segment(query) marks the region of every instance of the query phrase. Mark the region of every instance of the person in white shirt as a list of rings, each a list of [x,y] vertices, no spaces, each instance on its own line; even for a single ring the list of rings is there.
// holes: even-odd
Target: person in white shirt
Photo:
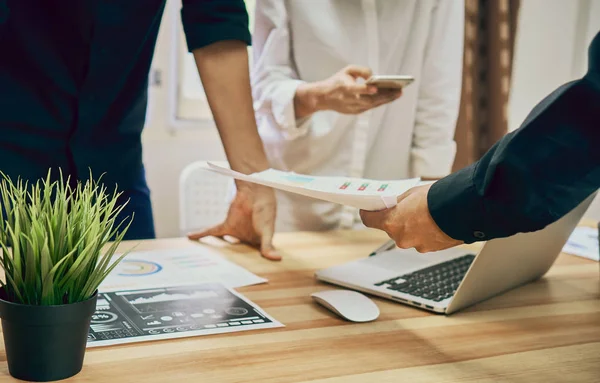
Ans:
[[[414,177],[437,179],[450,173],[456,150],[454,135],[460,102],[463,46],[464,4],[463,0],[257,0],[253,36],[253,65],[251,74],[258,126],[272,167],[282,170],[312,175],[330,175],[376,179],[400,179]],[[339,205],[278,191],[278,206],[277,231],[309,230],[314,231],[363,226],[357,210]],[[372,74],[413,76],[416,80],[400,92],[376,90],[362,83]]]

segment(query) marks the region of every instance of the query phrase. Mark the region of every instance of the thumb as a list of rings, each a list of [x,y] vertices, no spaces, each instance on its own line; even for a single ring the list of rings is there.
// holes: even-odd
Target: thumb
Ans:
[[[377,92],[377,88],[363,84],[357,83],[354,77],[353,78],[350,74],[346,74],[341,78],[341,82],[344,86],[345,91],[352,95],[369,94],[374,94]]]
[[[254,215],[255,225],[254,225],[256,233],[260,236],[260,251],[262,256],[270,260],[277,261],[282,259],[282,257],[274,247],[272,243],[275,229],[275,211],[273,206],[267,206],[266,208],[258,210]]]
[[[187,234],[188,239],[193,240],[198,240],[205,237],[212,236],[216,237],[220,237],[224,236],[226,232],[224,224],[220,224],[213,227],[206,229],[202,231],[190,233]]]
[[[260,251],[262,256],[270,260],[277,261],[281,260],[282,257],[272,244],[273,238],[273,228],[268,227],[263,229],[263,232],[261,238],[261,247]]]
[[[383,224],[384,223],[388,213],[388,209],[384,210],[378,211],[372,211],[360,210],[360,216],[363,223],[366,227],[370,228],[381,229]]]
[[[371,77],[372,76],[372,72],[370,68],[356,65],[350,65],[345,68],[344,72],[349,75],[355,78],[361,77],[362,78],[367,79]]]

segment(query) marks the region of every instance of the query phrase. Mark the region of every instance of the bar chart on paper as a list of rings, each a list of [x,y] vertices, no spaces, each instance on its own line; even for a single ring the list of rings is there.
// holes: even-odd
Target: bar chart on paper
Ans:
[[[379,181],[375,180],[334,176],[330,177],[305,175],[271,169],[247,175],[209,163],[206,170],[218,173],[241,180],[271,187],[277,189],[339,204],[350,206],[360,209],[372,211],[393,207],[397,201],[397,197],[420,183],[420,179],[416,178],[400,180],[387,180]]]

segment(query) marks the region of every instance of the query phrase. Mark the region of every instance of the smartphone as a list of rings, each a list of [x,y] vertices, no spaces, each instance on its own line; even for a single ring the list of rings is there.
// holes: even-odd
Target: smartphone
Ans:
[[[367,85],[373,85],[383,89],[402,89],[410,84],[414,81],[414,77],[405,75],[372,75],[366,82]]]

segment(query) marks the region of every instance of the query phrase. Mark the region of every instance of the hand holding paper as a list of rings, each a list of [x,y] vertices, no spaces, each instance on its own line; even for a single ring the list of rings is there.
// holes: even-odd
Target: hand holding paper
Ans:
[[[360,211],[362,222],[368,227],[385,231],[391,239],[393,239],[398,247],[405,249],[413,248],[422,253],[442,250],[459,245],[463,241],[456,240],[448,236],[439,228],[429,212],[427,197],[431,184],[426,184],[412,189],[398,197],[398,204],[393,208],[376,212]]]

